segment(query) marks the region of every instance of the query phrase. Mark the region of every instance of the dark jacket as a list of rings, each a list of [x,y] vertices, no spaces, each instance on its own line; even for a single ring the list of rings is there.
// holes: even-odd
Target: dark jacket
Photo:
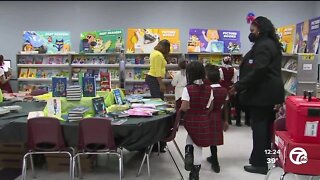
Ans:
[[[284,99],[284,85],[282,80],[281,71],[282,52],[278,48],[274,41],[266,37],[262,37],[257,40],[250,51],[245,55],[242,62],[240,66],[240,72],[239,81],[234,85],[238,94],[239,92],[240,103],[244,105],[253,106],[267,106],[272,105],[279,104],[283,103]]]

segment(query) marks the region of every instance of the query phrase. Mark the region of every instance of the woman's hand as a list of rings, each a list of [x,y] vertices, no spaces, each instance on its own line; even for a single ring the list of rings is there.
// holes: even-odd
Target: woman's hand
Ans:
[[[162,83],[160,83],[160,92],[163,92],[164,93],[166,89],[165,85],[162,81]]]
[[[274,106],[274,110],[276,111],[280,111],[279,110],[282,106],[282,104],[278,104]]]
[[[234,96],[236,94],[236,90],[234,86],[231,86],[231,90],[230,88],[229,93],[230,96]]]
[[[229,129],[229,125],[227,121],[224,121],[223,128],[224,133],[225,132]]]

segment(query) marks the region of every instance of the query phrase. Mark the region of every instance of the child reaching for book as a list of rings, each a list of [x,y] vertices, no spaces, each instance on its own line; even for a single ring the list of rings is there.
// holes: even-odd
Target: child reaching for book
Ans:
[[[175,74],[171,83],[174,88],[175,86],[175,92],[176,110],[178,111],[180,109],[181,105],[181,99],[183,88],[187,85],[186,74],[186,68],[187,62],[185,61],[180,61],[178,65],[180,69],[180,71]]]
[[[223,123],[221,119],[222,107],[225,103],[225,100],[227,96],[227,90],[219,85],[220,76],[218,68],[216,68],[212,71],[208,71],[208,79],[212,82],[211,86],[203,82],[206,75],[204,66],[200,62],[194,61],[187,65],[186,72],[187,81],[188,85],[183,90],[181,98],[182,102],[180,110],[185,112],[184,119],[184,125],[188,133],[186,141],[185,154],[185,170],[190,171],[189,178],[191,180],[199,180],[199,172],[201,168],[202,150],[203,147],[214,146],[223,144],[223,130],[227,130],[228,123]]]

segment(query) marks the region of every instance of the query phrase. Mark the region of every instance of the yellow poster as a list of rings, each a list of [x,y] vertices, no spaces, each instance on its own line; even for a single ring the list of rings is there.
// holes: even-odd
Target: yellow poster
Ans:
[[[170,44],[170,48],[171,52],[181,52],[180,47],[180,38],[179,29],[136,29],[130,28],[129,30],[128,28],[127,45],[127,53],[150,53],[158,43],[161,40],[165,39],[169,40]]]
[[[294,40],[295,30],[296,26],[294,25],[287,25],[289,26],[284,26],[277,29],[277,33],[278,33],[280,40],[281,44],[282,42],[283,48],[285,53],[293,53]]]

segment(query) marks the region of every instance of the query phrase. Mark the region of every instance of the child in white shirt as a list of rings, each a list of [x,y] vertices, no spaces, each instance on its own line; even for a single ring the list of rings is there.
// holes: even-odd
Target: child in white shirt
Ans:
[[[187,62],[185,61],[180,61],[178,65],[180,69],[180,71],[175,74],[171,83],[174,88],[175,86],[175,96],[176,106],[176,110],[179,110],[181,105],[181,99],[183,88],[187,85],[186,74],[186,68]]]

